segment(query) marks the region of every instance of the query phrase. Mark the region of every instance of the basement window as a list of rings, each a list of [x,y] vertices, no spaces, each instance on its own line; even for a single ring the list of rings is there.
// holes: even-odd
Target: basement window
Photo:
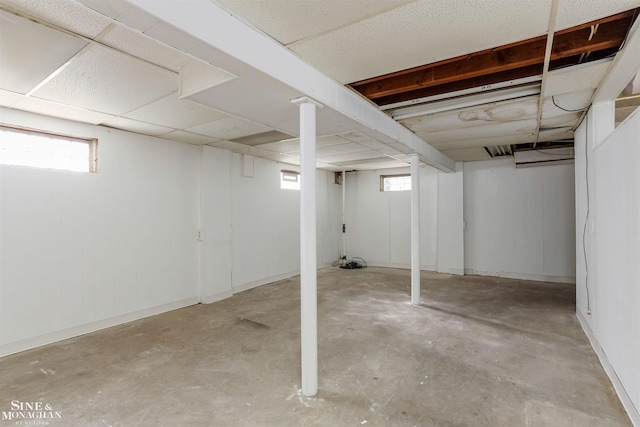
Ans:
[[[397,191],[407,191],[411,190],[411,174],[399,174],[395,175],[380,175],[380,192]]]
[[[300,190],[300,176],[299,172],[295,171],[287,170],[281,170],[281,189],[289,189]]]
[[[0,125],[0,164],[72,171],[83,172],[97,172],[97,139],[73,137],[29,129]]]

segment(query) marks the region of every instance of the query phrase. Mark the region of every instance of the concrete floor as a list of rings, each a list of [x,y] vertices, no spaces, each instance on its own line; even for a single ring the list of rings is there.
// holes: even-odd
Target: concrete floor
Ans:
[[[574,286],[473,276],[452,276],[423,272],[423,306],[409,305],[409,270],[381,268],[350,270],[330,268],[319,271],[319,393],[314,399],[300,395],[299,324],[299,277],[288,279],[248,291],[214,304],[193,306],[79,337],[0,359],[0,410],[7,411],[11,400],[47,402],[63,416],[51,426],[369,426],[631,426],[629,420],[574,315]],[[0,421],[0,426],[15,425],[15,421]]]

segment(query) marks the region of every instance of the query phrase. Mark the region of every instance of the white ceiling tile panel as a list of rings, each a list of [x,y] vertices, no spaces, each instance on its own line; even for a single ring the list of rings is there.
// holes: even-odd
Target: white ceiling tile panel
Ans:
[[[287,44],[343,26],[348,23],[372,16],[406,2],[408,0],[325,0],[321,1],[261,0],[213,0],[218,4],[233,15],[257,28],[283,44]]]
[[[235,117],[228,117],[186,129],[191,132],[213,137],[221,139],[228,140],[269,131],[272,129],[265,126]]]
[[[258,147],[250,146],[233,142],[233,141],[224,140],[208,144],[215,147],[227,149],[235,153],[251,155],[257,157],[269,156],[274,154],[266,150],[264,150]]]
[[[158,23],[160,21],[158,19],[146,12],[134,6],[132,6],[124,12],[117,17],[117,21],[132,28],[136,29],[143,32],[149,29]]]
[[[108,114],[87,110],[80,108],[49,101],[41,99],[25,96],[11,106],[18,109],[49,116],[93,124],[99,124],[114,117]]]
[[[491,159],[490,155],[481,147],[473,147],[475,148],[470,148],[450,150],[445,150],[442,152],[451,158],[456,161],[474,161],[487,160]]]
[[[159,137],[176,141],[190,144],[195,145],[205,145],[214,143],[220,141],[220,139],[209,137],[188,132],[180,130],[176,130],[165,134],[159,135]]]
[[[124,117],[164,126],[176,129],[184,129],[191,128],[198,125],[227,117],[227,115],[218,111],[179,98],[177,92],[174,92],[169,95],[128,113],[124,115]]]
[[[173,129],[166,127],[134,120],[122,117],[117,117],[103,123],[104,125],[128,131],[155,136],[173,131]]]
[[[592,89],[588,89],[582,91],[553,96],[545,98],[543,105],[543,110],[542,117],[545,118],[557,116],[572,112],[580,112],[585,109],[590,105],[591,100],[594,90]]]
[[[22,96],[20,94],[13,92],[1,89],[0,90],[0,106],[8,107],[10,106],[15,102],[19,100]]]
[[[384,156],[380,152],[373,150],[364,151],[334,155],[322,156],[317,156],[317,160],[327,163],[336,163],[354,161],[369,159],[379,158]]]
[[[146,35],[117,24],[114,24],[97,39],[101,42],[131,55],[165,68],[169,68],[176,72],[179,72],[179,66],[190,59],[186,54],[168,46],[159,43]]]
[[[127,1],[123,0],[76,0],[89,8],[114,19],[126,12],[131,6]]]
[[[266,149],[273,152],[282,154],[291,153],[299,153],[300,149],[299,143],[299,139],[297,137],[296,139],[292,139],[263,144],[260,145],[261,148]]]
[[[372,141],[370,137],[361,133],[361,132],[353,130],[348,132],[342,133],[336,136],[349,140],[353,142],[357,142],[362,143],[368,141]]]
[[[177,74],[137,59],[102,45],[94,45],[78,56],[62,71],[34,92],[34,96],[70,105],[75,105],[87,109],[120,115],[151,102],[177,90],[178,86]]]
[[[400,121],[407,127],[417,133],[435,133],[452,129],[469,128],[502,122],[507,122],[516,120],[531,119],[537,118],[538,104],[538,96],[529,97],[510,100],[487,104],[412,118]]]
[[[340,155],[350,153],[355,153],[359,152],[370,151],[369,148],[363,146],[359,144],[349,142],[344,144],[338,144],[325,147],[317,147],[316,154],[318,158],[327,156]]]
[[[479,138],[475,138],[460,140],[455,140],[431,144],[436,148],[444,152],[449,150],[479,147],[512,144],[517,144],[533,142],[536,136],[531,133],[522,133],[520,134],[503,134],[499,136],[495,136]]]
[[[3,5],[29,15],[35,18],[63,28],[71,32],[79,34],[86,37],[93,38],[108,26],[110,22],[108,18],[71,0],[2,0]]]
[[[587,89],[594,89],[597,87],[611,65],[611,61],[592,65],[586,64],[582,66],[568,68],[564,70],[559,70],[550,72],[546,80],[544,97],[547,97],[571,92],[575,92]]]
[[[609,16],[635,8],[640,7],[640,0],[560,0],[556,22],[556,29],[559,30],[568,28],[589,22],[600,18]]]
[[[188,52],[201,45],[201,42],[196,38],[175,27],[164,22],[158,22],[158,23],[146,31],[145,32],[146,34],[167,44],[174,47],[179,50],[184,52]]]
[[[526,7],[520,2],[509,0],[488,0],[480,2],[470,2],[466,0],[419,0],[373,17],[305,41],[291,47],[293,51],[320,70],[344,83],[348,83],[481,50],[490,48],[544,34],[548,28],[551,0],[539,0],[526,3]]]
[[[537,120],[533,119],[526,120],[494,123],[472,128],[454,128],[447,130],[438,132],[422,134],[417,135],[430,143],[435,144],[445,143],[451,141],[468,140],[478,138],[489,138],[507,134],[512,135],[524,134],[533,135],[537,124]]]
[[[0,88],[23,94],[27,93],[69,60],[87,44],[85,40],[0,10],[0,64],[2,68],[0,74]]]

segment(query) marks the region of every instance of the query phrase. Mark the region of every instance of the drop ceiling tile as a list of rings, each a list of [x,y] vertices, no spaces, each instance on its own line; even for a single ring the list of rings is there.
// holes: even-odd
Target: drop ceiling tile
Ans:
[[[22,95],[17,93],[1,89],[0,90],[0,106],[8,107],[10,106],[15,102],[19,100],[22,96]]]
[[[547,97],[566,93],[575,92],[587,89],[595,89],[605,75],[612,62],[606,61],[607,62],[598,63],[591,65],[586,64],[582,66],[574,67],[550,72],[546,80],[544,97]]]
[[[2,0],[3,4],[40,20],[47,22],[83,36],[91,38],[96,36],[110,24],[110,20],[104,16],[71,0]],[[107,4],[113,2],[99,1],[101,3]]]
[[[233,142],[233,141],[222,140],[222,141],[215,142],[208,145],[220,148],[227,149],[235,153],[252,155],[256,157],[272,156],[274,154],[270,152],[257,147],[250,146]]]
[[[57,70],[83,48],[87,45],[87,42],[77,37],[58,31],[4,11],[0,10],[0,63],[2,67],[0,74],[0,88],[22,94],[26,94],[51,74]],[[16,66],[9,66],[5,64],[16,64]]]
[[[299,142],[299,138],[294,138],[296,139],[292,139],[275,142],[264,144],[263,143],[260,147],[276,153],[282,153],[280,154],[291,153],[299,153],[300,149]]]
[[[25,96],[11,106],[14,108],[39,114],[92,124],[99,124],[114,117],[108,114],[93,111],[36,98]]]
[[[161,21],[146,31],[145,32],[146,34],[167,44],[174,47],[179,50],[184,52],[188,52],[197,47],[202,43],[196,38],[171,25]]]
[[[268,154],[261,157],[268,160],[292,164],[299,165],[300,161],[300,160],[299,156],[294,156],[281,153],[276,153],[272,154]]]
[[[532,119],[537,118],[538,104],[538,96],[527,97],[486,104],[438,113],[415,117],[401,121],[401,123],[416,133],[436,133],[452,129],[469,128],[488,125],[495,123],[526,119]]]
[[[112,127],[132,132],[154,136],[165,134],[172,131],[173,129],[166,127],[134,120],[122,117],[117,117],[103,123],[106,126]]]
[[[117,16],[117,21],[127,26],[143,32],[149,29],[158,23],[160,19],[158,19],[146,12],[134,6],[132,6],[121,14]]]
[[[176,129],[184,129],[191,128],[198,125],[227,117],[227,115],[218,111],[179,98],[177,92],[174,92],[169,95],[126,114],[123,116],[132,119]]]
[[[136,57],[179,73],[179,66],[190,59],[186,54],[168,46],[164,45],[141,33],[118,24],[113,24],[107,31],[100,35],[98,39],[100,42]]]
[[[286,44],[340,27],[350,22],[359,20],[387,10],[407,1],[405,0],[348,0],[299,1],[283,0],[258,1],[254,0],[213,0],[233,15],[259,29],[281,43]]]
[[[340,163],[358,161],[367,159],[367,160],[384,157],[380,152],[373,150],[365,151],[347,153],[335,155],[317,156],[317,160],[327,163]]]
[[[473,161],[490,160],[491,157],[484,148],[480,147],[475,147],[473,148],[468,148],[449,150],[444,150],[443,153],[455,161]]]
[[[178,80],[176,74],[102,45],[93,45],[75,59],[58,74],[36,91],[34,96],[70,105],[75,105],[87,109],[120,115],[160,98],[178,89]]]
[[[131,6],[127,1],[123,0],[77,0],[89,8],[94,10],[102,14],[115,19],[116,18],[127,11]]]
[[[556,22],[556,29],[559,30],[568,28],[622,12],[635,8],[640,7],[640,1],[636,0],[609,0],[605,1],[599,0],[561,0],[559,4]]]
[[[350,153],[355,153],[359,152],[370,151],[368,148],[356,143],[347,142],[343,144],[338,144],[325,147],[317,147],[316,154],[318,158],[323,157],[335,155],[340,155]]]
[[[203,145],[212,144],[220,141],[220,139],[209,137],[188,132],[180,130],[176,130],[165,134],[159,136],[159,137],[176,141],[190,144],[195,145]]]
[[[348,83],[457,56],[522,40],[544,34],[548,28],[551,0],[541,0],[527,3],[526,13],[522,13],[522,3],[508,0],[496,0],[477,2],[462,0],[437,1],[427,0],[418,0],[392,10],[321,35],[294,45],[291,49],[312,65],[343,83]]]
[[[499,137],[503,135],[534,135],[537,124],[537,120],[531,119],[529,120],[495,123],[485,125],[471,128],[452,129],[435,133],[417,134],[420,137],[439,148],[441,143],[455,141],[470,140],[478,138],[488,138]]]
[[[589,89],[577,92],[567,93],[550,97],[544,99],[542,118],[548,118],[573,112],[575,113],[579,113],[589,107],[594,91],[595,90]]]
[[[352,131],[342,133],[337,135],[341,138],[348,139],[349,141],[363,143],[367,141],[372,141],[372,139],[368,136],[361,133],[356,130],[352,130]]]
[[[191,132],[213,137],[226,140],[230,140],[250,135],[266,132],[272,130],[272,129],[265,126],[235,117],[228,117],[186,129]]]

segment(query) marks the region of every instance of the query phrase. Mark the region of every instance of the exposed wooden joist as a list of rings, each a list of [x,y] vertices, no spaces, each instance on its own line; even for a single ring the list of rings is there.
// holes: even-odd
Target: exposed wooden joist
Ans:
[[[511,44],[410,69],[353,83],[351,86],[368,98],[381,105],[408,99],[456,90],[469,85],[470,80],[487,81],[479,85],[493,83],[540,73],[545,56],[546,35]],[[629,11],[555,33],[551,60],[557,60],[585,53],[600,51],[619,47],[623,41],[634,17],[634,11]],[[411,93],[410,98],[402,95],[406,93]],[[597,31],[592,32],[592,27],[597,26]],[[427,88],[439,88],[431,91]]]

